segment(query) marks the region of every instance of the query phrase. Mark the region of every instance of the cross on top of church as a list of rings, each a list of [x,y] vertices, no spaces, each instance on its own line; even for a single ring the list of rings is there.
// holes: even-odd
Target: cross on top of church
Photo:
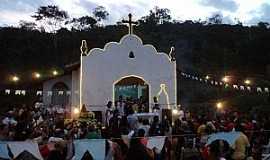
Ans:
[[[122,20],[122,23],[127,24],[128,24],[129,30],[129,34],[133,34],[133,25],[137,25],[139,23],[135,21],[132,21],[132,14],[130,13],[128,14],[129,20]]]

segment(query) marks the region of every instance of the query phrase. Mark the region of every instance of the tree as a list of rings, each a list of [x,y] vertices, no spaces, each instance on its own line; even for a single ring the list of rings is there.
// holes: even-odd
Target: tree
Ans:
[[[95,28],[93,27],[97,24],[97,20],[92,17],[88,16],[84,16],[79,18],[74,18],[70,21],[66,22],[73,25],[72,26],[72,27],[77,30],[84,30],[88,28]]]
[[[155,7],[155,12],[156,16],[159,21],[160,24],[161,22],[161,24],[165,22],[169,22],[171,20],[170,11],[169,9],[165,8],[161,8]]]
[[[19,24],[20,28],[26,30],[35,30],[37,26],[34,22],[30,22],[22,20],[19,22]]]
[[[97,21],[100,22],[102,20],[106,20],[108,18],[109,14],[106,10],[105,7],[101,6],[99,6],[95,8],[93,12],[93,14]]]
[[[214,14],[212,17],[208,18],[208,23],[211,24],[222,24],[222,15],[220,14]]]
[[[270,24],[267,22],[259,22],[257,25],[259,28],[266,29],[268,28]]]
[[[240,20],[239,18],[234,18],[234,20],[236,23],[236,25],[243,26],[243,24]]]
[[[46,30],[50,32],[54,32],[54,33],[63,26],[63,22],[69,17],[67,12],[63,10],[60,10],[58,6],[53,5],[50,5],[46,6],[40,6],[38,9],[38,10],[35,15],[32,15],[33,18],[37,21],[41,22],[45,26]]]
[[[139,21],[142,23],[150,24],[154,25],[166,23],[170,21],[171,20],[170,11],[169,9],[165,8],[159,8],[156,6],[152,11],[151,9],[149,15],[142,17]]]

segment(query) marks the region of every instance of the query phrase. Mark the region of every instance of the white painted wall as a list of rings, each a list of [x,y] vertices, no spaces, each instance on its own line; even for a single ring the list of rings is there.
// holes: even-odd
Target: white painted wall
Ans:
[[[72,73],[72,94],[71,92],[72,107],[79,107],[79,76],[80,74],[79,69],[75,69],[77,70],[73,70]]]
[[[135,35],[125,35],[120,41],[120,43],[112,42],[106,44],[104,49],[94,49],[90,50],[88,56],[83,56],[83,70],[82,103],[92,106],[90,110],[105,110],[105,105],[109,100],[114,102],[114,83],[123,78],[131,75],[139,77],[145,80],[149,85],[150,92],[149,93],[149,103],[153,103],[153,97],[159,93],[161,84],[165,84],[166,91],[168,94],[168,98],[164,97],[160,97],[160,104],[176,104],[176,62],[171,62],[168,56],[164,53],[158,53],[152,45],[143,45],[141,39]],[[129,51],[133,51],[135,58],[130,60],[129,56]],[[100,107],[94,107],[100,105]]]
[[[43,102],[46,106],[47,105],[51,104],[52,96],[48,95],[48,91],[52,91],[52,88],[56,83],[61,82],[67,85],[68,89],[71,90],[72,88],[72,79],[71,75],[63,75],[65,76],[61,76],[45,81],[43,84]],[[71,96],[69,99],[69,103],[71,104],[72,98],[71,100]]]

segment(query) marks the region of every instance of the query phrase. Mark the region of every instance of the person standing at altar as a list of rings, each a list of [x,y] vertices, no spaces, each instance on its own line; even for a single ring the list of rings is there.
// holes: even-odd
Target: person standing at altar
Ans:
[[[159,101],[158,103],[158,98],[157,97],[153,97],[154,105],[153,103],[153,107],[152,110],[153,108],[152,112],[154,113],[158,113],[159,116],[158,117],[160,120],[162,116],[161,117],[162,113],[162,110],[161,112]]]
[[[162,129],[161,125],[159,121],[159,117],[157,116],[156,115],[153,119],[153,121],[149,129],[149,136],[160,136],[164,135],[162,133]]]
[[[138,127],[138,116],[137,118],[134,114],[134,112],[132,108],[130,108],[128,114],[127,119],[129,126],[130,131],[133,131],[131,130],[136,131],[137,131]]]
[[[109,101],[106,106],[107,106],[106,110],[105,115],[106,126],[109,126],[109,122],[113,115],[112,103],[113,102]]]
[[[123,116],[125,115],[125,103],[121,94],[119,97],[119,99],[116,103],[116,106],[115,106],[117,110],[118,110],[120,115]]]
[[[114,110],[112,118],[110,118],[109,123],[109,128],[111,135],[111,137],[118,138],[120,137],[121,131],[120,125],[121,121],[121,118],[120,118],[118,110]]]
[[[153,112],[158,112],[160,109],[160,103],[159,105],[157,97],[153,97],[154,104],[153,105]]]

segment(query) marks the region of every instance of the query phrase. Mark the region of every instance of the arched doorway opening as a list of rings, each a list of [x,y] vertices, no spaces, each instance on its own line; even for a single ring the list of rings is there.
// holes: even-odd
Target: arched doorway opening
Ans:
[[[57,105],[65,107],[65,106],[69,104],[69,94],[68,96],[67,91],[69,91],[69,89],[67,85],[65,83],[61,82],[58,82],[54,84],[52,88],[52,92],[51,103],[53,105]]]
[[[129,77],[124,77],[114,83],[114,97],[113,97],[115,102],[119,101],[120,99],[136,104],[145,106],[143,107],[145,108],[139,111],[145,112],[149,112],[149,95],[150,91],[149,86],[145,80],[143,78],[135,76],[127,76]]]

